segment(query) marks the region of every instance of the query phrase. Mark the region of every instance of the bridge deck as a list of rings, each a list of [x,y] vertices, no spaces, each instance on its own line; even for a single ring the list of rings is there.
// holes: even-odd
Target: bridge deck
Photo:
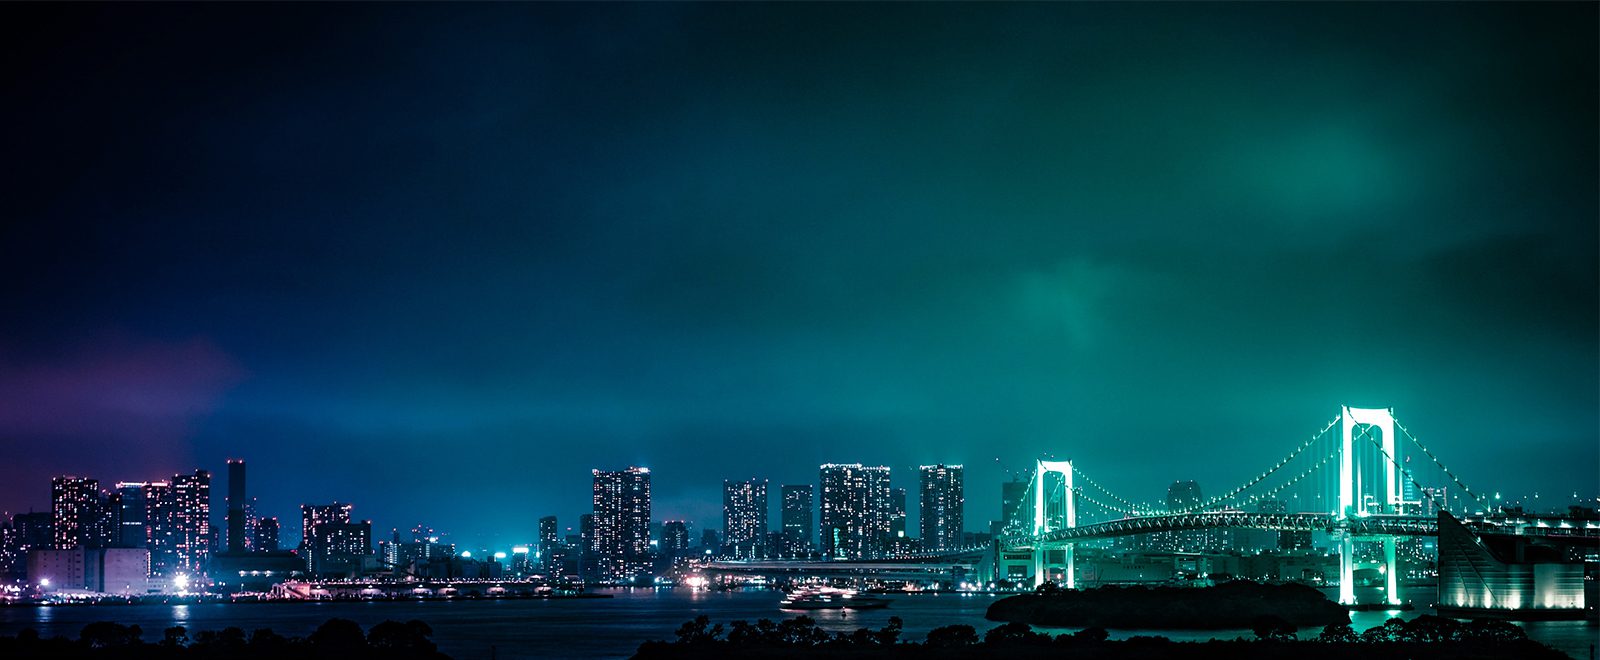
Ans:
[[[1017,536],[1002,538],[1002,547],[1009,550],[1028,548],[1038,543],[1054,545],[1148,533],[1228,528],[1315,532],[1346,532],[1358,537],[1405,536],[1437,536],[1438,522],[1433,516],[1374,515],[1344,519],[1330,513],[1253,513],[1224,511],[1133,517],[1053,531],[1040,537]],[[1480,533],[1557,537],[1600,538],[1600,524],[1593,521],[1561,521],[1510,519],[1478,519],[1465,522]]]

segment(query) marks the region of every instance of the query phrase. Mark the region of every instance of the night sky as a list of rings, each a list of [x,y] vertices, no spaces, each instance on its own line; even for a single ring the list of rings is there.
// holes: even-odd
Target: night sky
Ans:
[[[0,5],[0,301],[0,511],[47,510],[53,474],[145,481],[204,466],[215,473],[219,517],[225,457],[246,458],[261,513],[296,520],[301,502],[347,501],[381,530],[427,522],[468,547],[533,540],[537,516],[556,514],[565,528],[589,507],[590,468],[652,467],[657,517],[719,527],[723,478],[815,484],[821,462],[885,463],[912,492],[918,463],[966,463],[969,530],[999,516],[999,481],[1044,453],[1068,459],[1118,492],[1155,501],[1173,479],[1197,479],[1208,496],[1252,477],[1350,405],[1386,406],[1476,489],[1567,500],[1600,492],[1600,367],[1596,4],[1160,4],[988,5]]]

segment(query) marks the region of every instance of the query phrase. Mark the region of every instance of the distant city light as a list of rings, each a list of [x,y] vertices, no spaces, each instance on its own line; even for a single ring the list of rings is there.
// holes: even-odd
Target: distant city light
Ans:
[[[493,553],[493,557],[496,559],[504,559],[507,557],[507,553],[502,551]]]
[[[516,546],[511,550],[516,554],[527,554],[530,552],[530,548],[526,546]]]
[[[471,558],[471,555],[472,556],[470,551],[462,551],[459,556],[462,558]]]

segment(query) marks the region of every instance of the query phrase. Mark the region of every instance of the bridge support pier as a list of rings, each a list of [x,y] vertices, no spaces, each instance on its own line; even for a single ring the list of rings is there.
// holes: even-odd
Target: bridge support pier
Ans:
[[[1392,536],[1386,536],[1383,540],[1385,565],[1384,570],[1386,579],[1385,586],[1385,593],[1388,604],[1393,605],[1401,604],[1398,588],[1398,565],[1396,559],[1396,539]]]
[[[1064,567],[1064,586],[1068,589],[1076,589],[1075,576],[1075,544],[1067,544],[1064,549],[1065,556]]]
[[[1353,537],[1347,531],[1342,536],[1340,549],[1339,572],[1339,603],[1343,605],[1355,605],[1354,580],[1354,568],[1355,558]]]
[[[1036,588],[1048,581],[1051,567],[1049,556],[1050,550],[1046,544],[1040,543],[1035,545],[1032,552],[1033,566],[1033,581]],[[1062,582],[1064,587],[1070,589],[1076,589],[1075,570],[1075,544],[1068,543],[1061,547],[1063,554],[1062,568],[1064,577]]]
[[[1046,581],[1047,575],[1047,569],[1046,554],[1048,551],[1043,543],[1035,543],[1034,547],[1032,551],[1033,557],[1033,567],[1032,567],[1034,587],[1036,588],[1042,585]]]

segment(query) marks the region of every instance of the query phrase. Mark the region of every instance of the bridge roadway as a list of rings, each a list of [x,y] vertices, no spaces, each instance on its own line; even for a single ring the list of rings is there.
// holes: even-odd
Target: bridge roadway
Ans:
[[[877,578],[914,580],[940,576],[954,576],[975,571],[987,560],[987,554],[992,548],[988,544],[951,551],[920,553],[892,558],[856,560],[721,560],[710,562],[701,569],[706,573],[774,576],[793,574],[812,576],[827,575],[845,577],[869,575]]]
[[[1344,532],[1356,537],[1409,536],[1437,536],[1438,522],[1435,516],[1397,515],[1379,514],[1343,519],[1331,513],[1257,513],[1222,511],[1131,517],[1052,531],[1042,536],[1012,536],[1001,539],[1001,546],[1007,550],[1031,548],[1034,544],[1063,545],[1084,541],[1150,533],[1229,528],[1314,532]],[[1462,521],[1479,534],[1501,534],[1527,536],[1589,538],[1600,537],[1600,524],[1595,521],[1576,521],[1527,518],[1475,518]]]

